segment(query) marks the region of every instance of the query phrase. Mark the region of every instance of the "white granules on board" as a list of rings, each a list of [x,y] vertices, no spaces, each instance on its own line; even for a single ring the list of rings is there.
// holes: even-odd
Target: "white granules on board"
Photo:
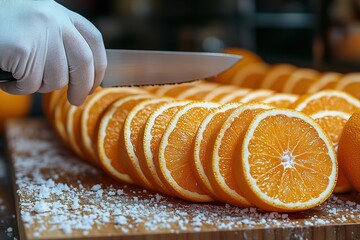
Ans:
[[[226,230],[239,230],[253,228],[262,228],[267,229],[273,227],[281,228],[305,226],[305,230],[296,233],[298,237],[306,236],[306,229],[312,226],[350,222],[355,218],[360,218],[360,205],[351,201],[343,201],[339,197],[333,196],[321,205],[312,210],[291,214],[261,211],[255,208],[240,208],[221,203],[197,204],[171,198],[139,188],[119,184],[109,178],[101,171],[79,160],[57,140],[52,131],[44,126],[44,121],[35,120],[19,125],[13,125],[8,133],[10,146],[16,175],[17,192],[20,202],[21,218],[26,228],[32,229],[34,237],[39,237],[45,233],[61,231],[65,235],[70,235],[75,232],[85,236],[103,229],[112,228],[116,233],[129,234],[148,232],[165,232],[172,233]]]
[[[50,210],[49,203],[46,202],[42,200],[35,202],[34,205],[33,211],[37,213],[41,213],[48,212]],[[41,195],[41,191],[39,191],[40,193]]]

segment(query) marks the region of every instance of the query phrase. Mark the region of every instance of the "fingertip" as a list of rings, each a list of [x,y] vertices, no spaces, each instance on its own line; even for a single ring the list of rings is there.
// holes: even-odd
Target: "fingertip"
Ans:
[[[73,98],[73,97],[68,95],[68,100],[70,103],[71,104],[78,107],[82,105],[84,103],[85,99],[77,98]]]
[[[69,81],[68,87],[67,96],[70,103],[75,106],[80,106],[83,104],[90,93],[90,91],[92,83],[86,84],[77,85],[70,82]]]

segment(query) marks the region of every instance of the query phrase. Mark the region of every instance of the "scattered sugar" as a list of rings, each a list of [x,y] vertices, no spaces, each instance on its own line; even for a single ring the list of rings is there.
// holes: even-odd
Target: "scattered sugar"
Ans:
[[[125,225],[127,224],[127,219],[123,216],[116,216],[114,219],[114,223],[116,224]]]
[[[267,229],[272,227],[291,228],[295,229],[305,225],[305,230],[312,226],[320,226],[342,222],[352,222],[360,217],[360,205],[333,195],[323,204],[315,208],[316,215],[309,211],[294,213],[265,212],[254,208],[240,208],[227,204],[214,203],[210,204],[198,204],[174,199],[142,189],[117,183],[110,179],[101,171],[79,160],[59,142],[54,139],[52,131],[44,127],[44,121],[30,121],[26,123],[22,122],[22,128],[14,124],[8,133],[10,137],[9,145],[13,154],[13,158],[16,175],[17,192],[20,202],[21,218],[26,228],[32,229],[34,237],[41,237],[45,231],[61,232],[67,236],[75,233],[86,236],[96,231],[109,229],[109,225],[122,234],[153,232],[176,233],[187,232],[240,230],[245,229]],[[307,231],[303,231],[302,235],[298,232],[294,232],[299,239],[306,238]]]
[[[310,226],[314,225],[314,223],[310,221],[306,220],[304,220],[304,225],[306,226]]]
[[[49,204],[43,201],[37,201],[39,202],[35,202],[34,207],[34,211],[37,213],[41,213],[48,212],[50,210],[49,205]]]
[[[91,189],[93,191],[99,191],[101,189],[101,185],[99,184],[94,185]]]
[[[79,198],[77,197],[76,196],[73,200],[73,204],[72,202],[71,209],[74,210],[81,208],[80,207],[79,202]]]

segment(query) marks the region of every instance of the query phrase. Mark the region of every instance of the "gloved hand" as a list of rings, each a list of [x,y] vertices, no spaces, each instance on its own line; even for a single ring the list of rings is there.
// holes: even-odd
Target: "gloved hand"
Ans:
[[[36,92],[47,92],[61,88],[68,84],[68,100],[75,105],[81,105],[85,99],[102,81],[107,64],[105,49],[101,34],[88,20],[52,0],[0,0],[0,68],[5,71],[12,72],[17,81],[9,83],[1,83],[0,88],[9,93],[16,94],[30,94]]]

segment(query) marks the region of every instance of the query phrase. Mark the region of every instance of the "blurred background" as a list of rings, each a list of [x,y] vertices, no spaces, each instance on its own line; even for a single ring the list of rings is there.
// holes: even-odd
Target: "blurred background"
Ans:
[[[219,52],[226,48],[236,47],[249,49],[261,56],[267,63],[280,63],[285,62],[305,67],[311,67],[323,70],[330,70],[342,72],[357,71],[360,66],[360,0],[209,0],[104,0],[100,1],[92,0],[59,0],[58,2],[89,19],[102,33],[107,48],[162,50],[201,51]],[[41,114],[39,96],[36,95],[32,115]]]
[[[168,1],[164,0],[107,0],[103,1],[89,0],[61,0],[60,3],[88,18],[98,27],[103,34],[104,40],[107,48],[147,49],[168,50],[199,51],[221,51],[225,48],[232,47],[238,47],[250,49],[261,55],[266,55],[269,59],[276,58],[287,60],[291,58],[307,61],[312,59],[312,51],[314,32],[316,26],[315,1],[307,0],[179,0]]]

